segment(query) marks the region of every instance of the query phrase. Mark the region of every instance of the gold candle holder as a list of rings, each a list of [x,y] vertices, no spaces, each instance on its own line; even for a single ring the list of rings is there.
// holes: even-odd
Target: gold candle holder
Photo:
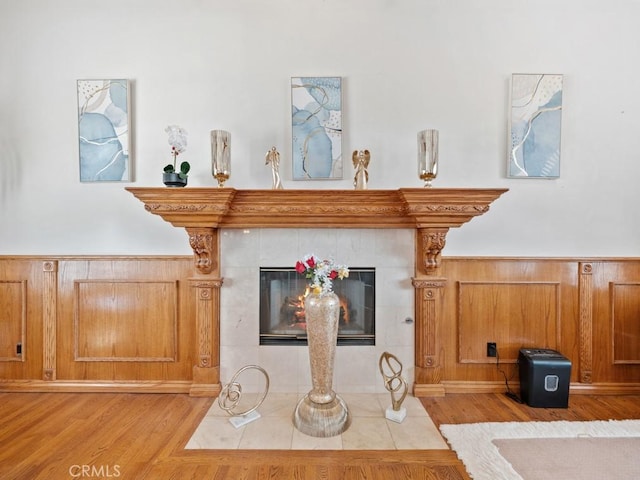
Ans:
[[[212,175],[218,182],[219,187],[223,187],[226,180],[228,180],[230,176],[230,143],[231,135],[229,132],[222,130],[212,130],[211,135],[212,171]]]
[[[429,129],[418,132],[418,170],[419,178],[425,182],[424,187],[432,187],[432,181],[437,177],[438,163],[438,146],[439,134],[438,130]]]

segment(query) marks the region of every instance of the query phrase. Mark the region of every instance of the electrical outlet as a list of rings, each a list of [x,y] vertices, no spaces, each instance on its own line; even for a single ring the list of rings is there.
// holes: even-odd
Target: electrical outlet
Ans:
[[[496,357],[497,355],[497,346],[495,342],[487,342],[487,357]]]

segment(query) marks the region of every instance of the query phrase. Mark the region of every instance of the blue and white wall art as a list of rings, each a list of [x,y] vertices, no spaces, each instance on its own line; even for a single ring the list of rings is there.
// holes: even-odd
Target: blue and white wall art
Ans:
[[[77,86],[79,121],[80,182],[88,182],[131,181],[130,148],[130,88],[128,80],[77,80]]]
[[[342,120],[341,77],[292,77],[291,82],[292,114],[292,148],[293,180],[338,179],[343,178],[342,143]]]
[[[510,129],[510,156],[508,164],[508,176],[512,178],[557,178],[560,174],[561,117],[562,107],[562,75],[536,74],[512,74],[512,85]]]

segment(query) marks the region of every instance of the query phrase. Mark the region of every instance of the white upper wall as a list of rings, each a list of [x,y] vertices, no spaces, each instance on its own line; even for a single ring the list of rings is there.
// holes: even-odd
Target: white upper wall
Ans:
[[[427,127],[440,130],[440,171],[435,187],[505,187],[511,190],[494,203],[489,213],[449,233],[445,255],[554,256],[640,256],[640,96],[638,89],[640,37],[638,0],[486,0],[323,0],[312,2],[297,0],[116,0],[106,3],[93,0],[0,0],[0,255],[145,254],[191,254],[185,232],[146,212],[142,204],[123,189],[127,186],[162,186],[161,171],[170,158],[164,127],[176,123],[189,131],[189,148],[180,158],[192,162],[189,186],[215,186],[210,170],[209,130],[222,128],[232,133],[232,176],[228,185],[237,188],[271,188],[271,172],[264,164],[264,153],[274,144],[282,154],[281,171],[285,188],[331,189],[352,187],[351,151],[366,148],[372,152],[369,189],[390,189],[422,186],[416,174],[416,132]],[[133,81],[133,157],[136,181],[130,183],[79,183],[76,79],[125,77]],[[561,177],[555,180],[506,179],[509,89],[511,73],[551,73],[564,75]],[[292,76],[343,76],[344,180],[329,182],[295,182],[291,180],[290,80]],[[318,202],[331,201],[329,192],[318,196]]]

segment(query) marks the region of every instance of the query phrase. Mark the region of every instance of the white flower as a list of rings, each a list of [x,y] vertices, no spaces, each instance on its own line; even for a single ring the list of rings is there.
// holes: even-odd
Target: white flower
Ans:
[[[173,154],[176,155],[185,151],[187,146],[187,131],[184,129],[176,125],[171,125],[165,128],[165,132],[168,133],[168,142],[170,146],[171,144]]]

